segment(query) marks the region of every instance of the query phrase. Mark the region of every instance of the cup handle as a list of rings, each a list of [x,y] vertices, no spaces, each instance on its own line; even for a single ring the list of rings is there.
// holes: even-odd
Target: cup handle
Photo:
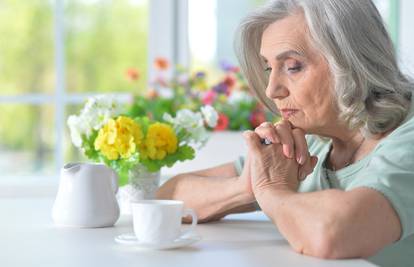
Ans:
[[[186,217],[187,215],[191,215],[192,219],[192,223],[189,229],[182,231],[182,236],[188,235],[189,234],[194,231],[194,230],[196,226],[198,221],[197,216],[194,210],[192,209],[185,209],[183,212],[183,213],[182,217]]]

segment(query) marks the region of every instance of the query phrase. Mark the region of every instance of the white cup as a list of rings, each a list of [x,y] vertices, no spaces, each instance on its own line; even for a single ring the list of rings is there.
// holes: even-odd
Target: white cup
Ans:
[[[184,205],[183,201],[171,200],[140,200],[132,203],[133,223],[134,232],[139,242],[157,244],[167,242],[171,242],[179,237],[192,232],[197,224],[197,216],[192,209],[184,209]],[[182,231],[181,226],[183,217],[188,215],[192,215],[192,224],[188,230]]]

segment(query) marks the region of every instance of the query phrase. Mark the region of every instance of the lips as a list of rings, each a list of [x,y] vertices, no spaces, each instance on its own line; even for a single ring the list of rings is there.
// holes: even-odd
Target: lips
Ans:
[[[283,118],[286,119],[290,118],[292,116],[300,110],[294,109],[280,109],[280,112]]]

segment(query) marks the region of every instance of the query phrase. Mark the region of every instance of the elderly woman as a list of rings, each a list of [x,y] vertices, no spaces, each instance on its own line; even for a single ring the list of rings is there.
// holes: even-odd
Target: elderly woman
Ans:
[[[259,206],[277,227],[296,252],[323,258],[371,257],[374,262],[382,264],[405,265],[403,257],[408,258],[414,243],[414,122],[411,98],[414,85],[399,70],[391,41],[375,5],[369,0],[274,0],[249,15],[240,25],[238,54],[242,70],[261,101],[269,108],[281,114],[283,120],[276,124],[264,123],[255,130],[243,133],[249,149],[246,159],[205,170],[178,175],[162,186],[157,197],[181,199],[197,211],[202,221],[216,220],[230,213],[253,211]]]

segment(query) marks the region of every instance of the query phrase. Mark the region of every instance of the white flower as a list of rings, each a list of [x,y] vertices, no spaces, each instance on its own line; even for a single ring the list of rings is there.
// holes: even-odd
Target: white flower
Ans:
[[[228,103],[232,105],[236,105],[240,103],[246,103],[244,102],[250,103],[254,100],[253,97],[246,92],[244,91],[233,91],[231,95],[230,95],[228,99]]]
[[[81,111],[79,116],[73,115],[68,118],[67,123],[70,129],[70,131],[72,142],[76,147],[82,147],[82,135],[89,137],[95,129],[96,132],[103,127],[109,120],[109,119],[119,115],[121,112],[121,106],[114,97],[106,95],[99,95],[88,99],[84,107]]]
[[[177,112],[174,124],[175,124],[179,126],[188,130],[196,128],[203,126],[203,120],[202,115],[198,112],[194,112],[190,110],[186,109],[182,109]]]
[[[204,146],[207,141],[209,137],[209,135],[207,131],[204,126],[202,126],[200,127],[194,128],[189,131],[190,135],[190,138],[189,143],[194,145],[197,149],[199,149]]]
[[[201,112],[208,126],[212,128],[216,127],[218,119],[218,114],[216,110],[210,105],[206,105],[206,106],[201,107]]]
[[[82,143],[81,133],[79,119],[77,116],[73,115],[71,115],[68,119],[67,123],[69,127],[70,131],[71,139],[73,144],[77,147],[81,147]]]
[[[163,115],[163,119],[168,122],[174,125],[174,129],[178,132],[185,131],[184,136],[180,139],[180,143],[185,143],[193,146],[198,149],[202,147],[207,141],[209,136],[207,131],[204,125],[203,117],[200,112],[194,112],[188,109],[184,109],[178,111],[174,119],[170,114],[166,113]]]

